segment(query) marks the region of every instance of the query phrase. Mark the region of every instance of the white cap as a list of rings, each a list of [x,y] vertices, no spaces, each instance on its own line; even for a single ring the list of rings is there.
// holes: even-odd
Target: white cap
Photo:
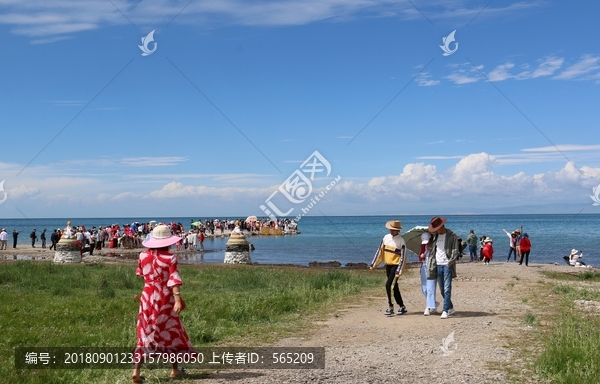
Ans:
[[[429,232],[425,232],[421,234],[421,244],[427,244],[429,241],[431,237],[431,234]]]

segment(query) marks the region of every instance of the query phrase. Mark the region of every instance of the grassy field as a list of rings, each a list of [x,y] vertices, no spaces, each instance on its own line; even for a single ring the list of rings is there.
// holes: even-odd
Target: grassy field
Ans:
[[[551,298],[556,300],[556,313],[552,319],[552,326],[549,332],[540,335],[540,340],[544,346],[543,351],[534,364],[536,373],[542,378],[554,383],[600,383],[600,325],[599,308],[591,311],[584,310],[574,304],[576,300],[584,300],[600,302],[600,273],[586,271],[575,274],[547,272],[544,274],[555,281],[551,287]]]
[[[14,348],[18,346],[36,347],[81,346],[108,347],[133,347],[136,341],[135,328],[139,302],[133,297],[140,293],[144,282],[134,274],[135,265],[56,265],[49,262],[9,262],[0,264],[0,383],[129,383],[130,370],[29,370],[17,371],[14,366]],[[193,344],[198,347],[220,345],[255,346],[265,345],[281,337],[297,334],[316,314],[330,312],[344,302],[366,290],[381,286],[383,278],[382,274],[365,271],[313,269],[292,267],[203,265],[199,266],[179,266],[183,282],[182,295],[188,307],[180,316]],[[168,370],[162,369],[144,373],[148,383],[165,381]],[[191,377],[202,377],[202,372],[192,373]]]

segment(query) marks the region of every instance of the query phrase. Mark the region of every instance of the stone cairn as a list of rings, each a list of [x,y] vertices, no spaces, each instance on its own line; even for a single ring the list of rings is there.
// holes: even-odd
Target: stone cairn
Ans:
[[[77,242],[75,234],[72,229],[70,221],[68,221],[66,227],[63,232],[61,237],[56,245],[56,249],[54,259],[54,263],[79,263],[82,261],[81,252],[81,243]]]
[[[243,234],[242,234],[240,229],[237,226],[232,232],[229,239],[226,244],[225,249],[225,254],[224,263],[237,264],[251,264],[250,251],[250,245]]]

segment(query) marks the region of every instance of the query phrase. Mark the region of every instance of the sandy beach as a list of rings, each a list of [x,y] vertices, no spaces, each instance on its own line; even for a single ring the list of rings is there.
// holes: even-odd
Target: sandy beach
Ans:
[[[516,373],[526,382],[536,382],[519,348],[527,348],[535,354],[538,347],[527,342],[532,339],[532,327],[523,321],[524,314],[532,310],[532,300],[525,302],[535,287],[550,281],[539,272],[544,271],[573,272],[583,269],[560,265],[541,265],[520,266],[516,263],[494,263],[485,267],[482,263],[458,264],[458,277],[454,280],[452,298],[457,312],[448,319],[440,319],[439,315],[423,316],[425,301],[421,292],[417,269],[410,269],[408,275],[401,279],[400,286],[408,312],[401,316],[386,317],[382,314],[387,307],[383,285],[383,271],[372,272],[382,274],[382,286],[380,294],[366,296],[360,301],[335,310],[325,321],[315,322],[312,329],[298,337],[281,340],[276,346],[322,346],[326,348],[326,368],[322,370],[257,370],[247,371],[233,370],[212,373],[209,379],[196,381],[204,384],[237,382],[252,383],[386,383],[390,382],[409,383],[500,383],[507,382],[506,369]],[[444,346],[444,339],[453,333],[454,341]],[[542,316],[541,326],[547,325]],[[547,310],[552,310],[549,302]]]

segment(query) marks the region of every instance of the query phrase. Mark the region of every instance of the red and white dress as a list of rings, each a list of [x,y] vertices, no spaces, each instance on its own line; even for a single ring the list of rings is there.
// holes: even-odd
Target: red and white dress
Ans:
[[[140,253],[136,275],[143,277],[145,283],[140,301],[137,328],[137,335],[136,354],[145,352],[190,351],[193,347],[178,315],[173,310],[175,300],[171,288],[182,283],[177,267],[177,257],[170,253],[153,249],[149,249]]]

